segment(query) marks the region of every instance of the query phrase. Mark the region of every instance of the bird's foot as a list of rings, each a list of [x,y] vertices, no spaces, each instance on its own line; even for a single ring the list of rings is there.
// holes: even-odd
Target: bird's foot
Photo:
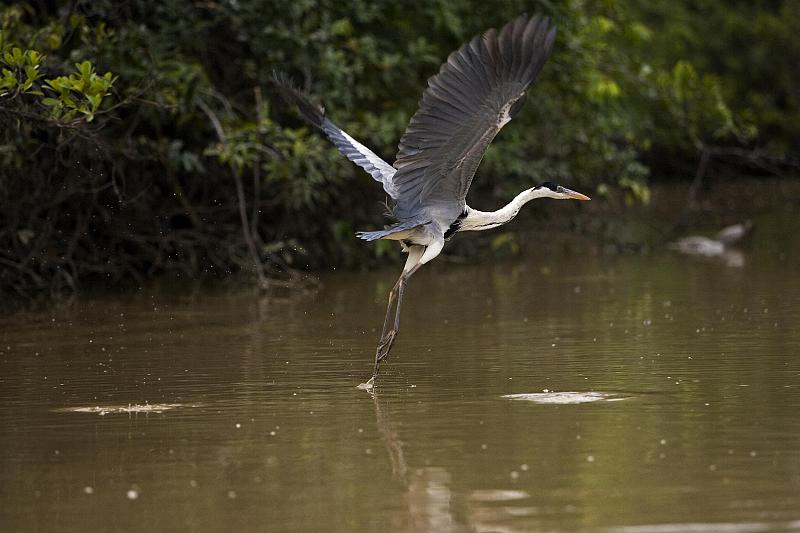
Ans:
[[[359,384],[357,387],[358,389],[365,390],[371,393],[374,389],[375,385],[375,380],[376,376],[374,374],[373,377],[368,380],[367,382]]]
[[[376,352],[375,365],[373,376],[368,381],[357,386],[358,389],[366,390],[371,393],[374,390],[381,362],[388,357],[389,354],[397,333],[395,330],[390,330],[379,341]]]

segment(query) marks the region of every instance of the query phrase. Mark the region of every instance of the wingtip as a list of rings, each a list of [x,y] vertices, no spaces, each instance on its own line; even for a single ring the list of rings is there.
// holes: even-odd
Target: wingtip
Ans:
[[[297,87],[292,78],[285,73],[277,69],[273,69],[272,78],[281,95],[287,102],[296,106],[305,119],[317,127],[322,127],[325,120],[325,111],[324,107],[313,102],[310,96],[306,95],[301,89]]]
[[[291,77],[283,71],[276,69],[272,69],[272,80],[275,85],[282,89],[296,90],[293,81]]]

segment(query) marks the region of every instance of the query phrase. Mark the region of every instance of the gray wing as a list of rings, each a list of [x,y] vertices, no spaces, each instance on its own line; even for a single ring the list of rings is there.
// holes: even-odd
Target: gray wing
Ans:
[[[326,117],[324,113],[324,109],[314,104],[300,91],[293,86],[288,78],[279,73],[275,73],[273,77],[281,92],[286,100],[296,105],[304,118],[313,125],[321,129],[343,155],[362,168],[378,182],[382,183],[384,189],[387,194],[394,198],[396,193],[392,181],[392,176],[396,173],[396,169],[359,142],[354,139]]]
[[[401,220],[427,212],[442,216],[458,216],[464,208],[466,195],[475,172],[488,146],[498,132],[522,107],[526,90],[535,79],[552,49],[556,30],[545,17],[522,15],[509,23],[499,32],[493,29],[475,38],[450,55],[437,74],[429,79],[419,106],[400,142],[398,155],[394,165],[397,171],[392,180],[397,194],[394,215]]]

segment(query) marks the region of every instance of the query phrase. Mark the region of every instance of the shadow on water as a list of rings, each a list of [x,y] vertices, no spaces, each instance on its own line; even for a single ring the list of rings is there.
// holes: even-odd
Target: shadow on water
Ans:
[[[104,297],[78,303],[77,307],[0,323],[0,522],[4,531],[178,530],[183,531],[552,531],[599,530],[643,532],[797,530],[800,517],[800,318],[800,283],[793,254],[779,257],[754,251],[737,267],[673,255],[644,257],[527,259],[506,264],[475,266],[434,265],[416,275],[408,290],[402,331],[374,398],[354,388],[368,376],[385,300],[395,272],[327,275],[318,294],[268,301],[223,291],[189,294],[161,289],[123,298]]]

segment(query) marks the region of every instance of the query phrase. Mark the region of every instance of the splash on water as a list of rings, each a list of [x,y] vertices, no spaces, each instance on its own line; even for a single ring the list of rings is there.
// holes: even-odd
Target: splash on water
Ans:
[[[518,490],[510,490],[488,489],[486,490],[474,490],[470,495],[470,500],[484,502],[501,502],[526,499],[530,497],[529,492]]]
[[[87,406],[63,408],[53,410],[57,412],[88,413],[103,416],[110,414],[156,414],[175,409],[189,407],[199,407],[195,404],[166,403],[154,404],[144,404],[111,405],[103,406]]]
[[[707,523],[677,523],[625,526],[605,529],[610,533],[667,533],[677,531],[689,533],[751,533],[772,531],[793,532],[800,531],[800,520],[796,521],[780,522]]]
[[[549,391],[538,393],[525,393],[504,395],[503,398],[527,401],[542,404],[578,404],[602,401],[619,401],[627,398],[615,394],[599,392],[553,392]]]

